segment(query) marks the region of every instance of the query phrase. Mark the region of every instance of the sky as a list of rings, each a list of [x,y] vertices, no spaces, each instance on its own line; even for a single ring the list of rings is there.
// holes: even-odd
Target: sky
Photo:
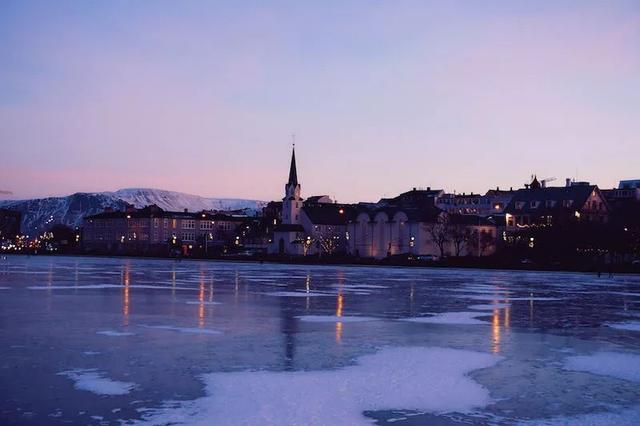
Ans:
[[[0,4],[0,198],[26,198],[137,187],[162,188],[201,195],[268,200],[282,198],[288,173],[292,134],[296,135],[296,155],[303,196],[327,194],[342,202],[372,201],[417,187],[441,188],[451,192],[483,192],[490,188],[519,188],[535,173],[539,178],[556,177],[559,185],[567,176],[611,188],[621,179],[640,178],[640,2],[634,1],[344,1],[55,1],[3,0]]]

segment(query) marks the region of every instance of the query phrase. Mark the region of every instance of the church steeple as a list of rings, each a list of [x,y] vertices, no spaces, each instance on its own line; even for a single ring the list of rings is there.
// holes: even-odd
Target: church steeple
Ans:
[[[292,152],[289,175],[288,181],[285,185],[285,197],[283,198],[282,217],[282,223],[287,224],[300,224],[300,219],[299,214],[302,207],[301,186],[298,181],[295,154],[295,144],[293,145]]]
[[[296,162],[295,155],[295,143],[292,149],[292,154],[290,167],[288,183],[290,185],[298,185],[297,174]]]

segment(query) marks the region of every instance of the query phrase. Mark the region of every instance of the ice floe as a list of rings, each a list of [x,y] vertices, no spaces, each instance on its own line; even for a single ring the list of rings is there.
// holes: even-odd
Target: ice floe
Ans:
[[[476,319],[478,317],[489,315],[485,312],[462,312],[449,312],[441,313],[426,317],[420,317],[404,318],[400,320],[411,322],[439,324],[464,325],[486,325],[490,323]]]
[[[628,321],[630,322],[614,323],[607,323],[606,325],[609,327],[617,329],[632,331],[640,331],[640,322],[636,321]]]
[[[565,363],[565,369],[579,371],[587,372],[598,375],[602,375],[636,382],[640,382],[640,355],[628,353],[614,352],[599,352],[591,355],[587,355],[568,357]]]
[[[312,425],[342,424],[347,425],[371,425],[371,421],[362,412],[399,409],[417,410],[427,412],[469,412],[492,402],[488,390],[466,376],[471,371],[493,366],[501,360],[499,356],[464,350],[422,347],[384,349],[375,354],[360,357],[356,365],[335,370],[287,372],[253,371],[208,374],[204,376],[207,396],[191,401],[169,401],[162,407],[142,411],[143,420],[136,424],[170,424],[209,425],[214,418],[217,425],[279,425],[283,424]]]
[[[193,334],[203,334],[216,335],[223,334],[219,331],[204,328],[186,327],[181,327],[166,325],[140,325],[140,327],[163,330],[174,331],[182,333]]]
[[[74,387],[78,390],[88,391],[100,395],[123,395],[127,394],[136,387],[135,383],[116,381],[108,378],[105,374],[94,369],[77,369],[58,373],[58,375],[64,376],[74,381]]]
[[[321,323],[328,322],[332,323],[339,322],[360,322],[373,321],[377,318],[362,316],[346,316],[324,315],[304,315],[302,316],[297,316],[296,318],[302,321],[307,322],[316,322]]]
[[[124,332],[112,330],[102,330],[104,331],[100,331],[96,332],[96,334],[108,336],[112,337],[131,336],[136,334],[132,332]]]

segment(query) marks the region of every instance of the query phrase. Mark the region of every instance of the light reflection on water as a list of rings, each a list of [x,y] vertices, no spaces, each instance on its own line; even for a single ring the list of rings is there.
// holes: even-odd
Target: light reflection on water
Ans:
[[[572,409],[640,400],[640,388],[632,383],[608,382],[606,378],[570,375],[561,368],[567,345],[579,353],[593,353],[604,349],[640,352],[640,333],[611,329],[602,324],[624,321],[639,312],[640,277],[621,277],[617,280],[601,280],[585,275],[575,275],[574,286],[588,283],[572,294],[561,287],[574,276],[569,274],[417,269],[317,267],[128,259],[72,259],[62,258],[14,258],[1,270],[2,285],[13,288],[2,292],[0,329],[4,334],[0,357],[8,367],[0,371],[0,383],[9,383],[13,401],[2,401],[11,411],[44,399],[34,390],[46,386],[65,398],[62,420],[86,424],[92,420],[71,416],[76,390],[57,373],[62,369],[99,368],[116,378],[137,383],[140,387],[119,400],[96,397],[90,404],[94,413],[112,421],[137,415],[135,409],[122,415],[111,412],[141,398],[157,398],[150,405],[181,395],[195,399],[203,389],[198,374],[216,371],[260,370],[289,371],[332,369],[352,364],[357,357],[387,346],[429,346],[452,347],[505,356],[511,365],[519,363],[522,373],[500,374],[500,366],[473,375],[500,400],[490,409],[502,414],[534,417],[544,413],[551,415]],[[395,319],[439,313],[469,311],[468,307],[478,303],[477,295],[489,297],[481,325],[413,324]],[[49,362],[31,378],[11,376],[40,362],[45,355]],[[327,323],[300,322],[298,315],[337,316],[338,321]],[[64,403],[51,399],[38,420],[45,425],[49,414]],[[265,297],[262,293],[285,290],[300,293],[300,297]],[[111,337],[95,334],[99,330],[130,331],[130,336]],[[338,319],[354,316],[374,316],[378,321],[352,322]],[[97,284],[117,285],[123,288],[81,288]],[[68,325],[64,330],[47,326],[63,322]],[[160,383],[149,378],[165,375],[170,378]],[[26,288],[33,285],[49,288],[39,292]],[[164,325],[170,328],[144,328],[140,325]],[[493,276],[499,276],[499,286],[490,284]],[[104,354],[88,358],[82,351]],[[55,286],[66,284],[73,288],[61,290]],[[540,300],[554,295],[562,300]],[[202,333],[197,330],[217,331],[221,334]],[[28,380],[27,386],[18,385],[19,380]],[[156,285],[165,289],[140,288]]]

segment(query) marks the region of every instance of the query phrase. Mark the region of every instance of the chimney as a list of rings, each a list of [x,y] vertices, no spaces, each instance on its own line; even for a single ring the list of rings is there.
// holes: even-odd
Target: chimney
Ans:
[[[188,213],[188,208],[184,208],[184,213]]]
[[[501,191],[500,190],[499,186],[497,186],[496,189],[497,192]]]
[[[570,187],[571,185],[571,178],[566,178],[565,180],[566,184],[566,187]]]
[[[412,189],[413,191],[417,191],[415,190],[418,188],[414,187]]]
[[[546,180],[543,179],[541,182],[541,186],[542,188],[546,188]]]
[[[431,191],[431,187],[429,185],[427,188],[427,191]]]

